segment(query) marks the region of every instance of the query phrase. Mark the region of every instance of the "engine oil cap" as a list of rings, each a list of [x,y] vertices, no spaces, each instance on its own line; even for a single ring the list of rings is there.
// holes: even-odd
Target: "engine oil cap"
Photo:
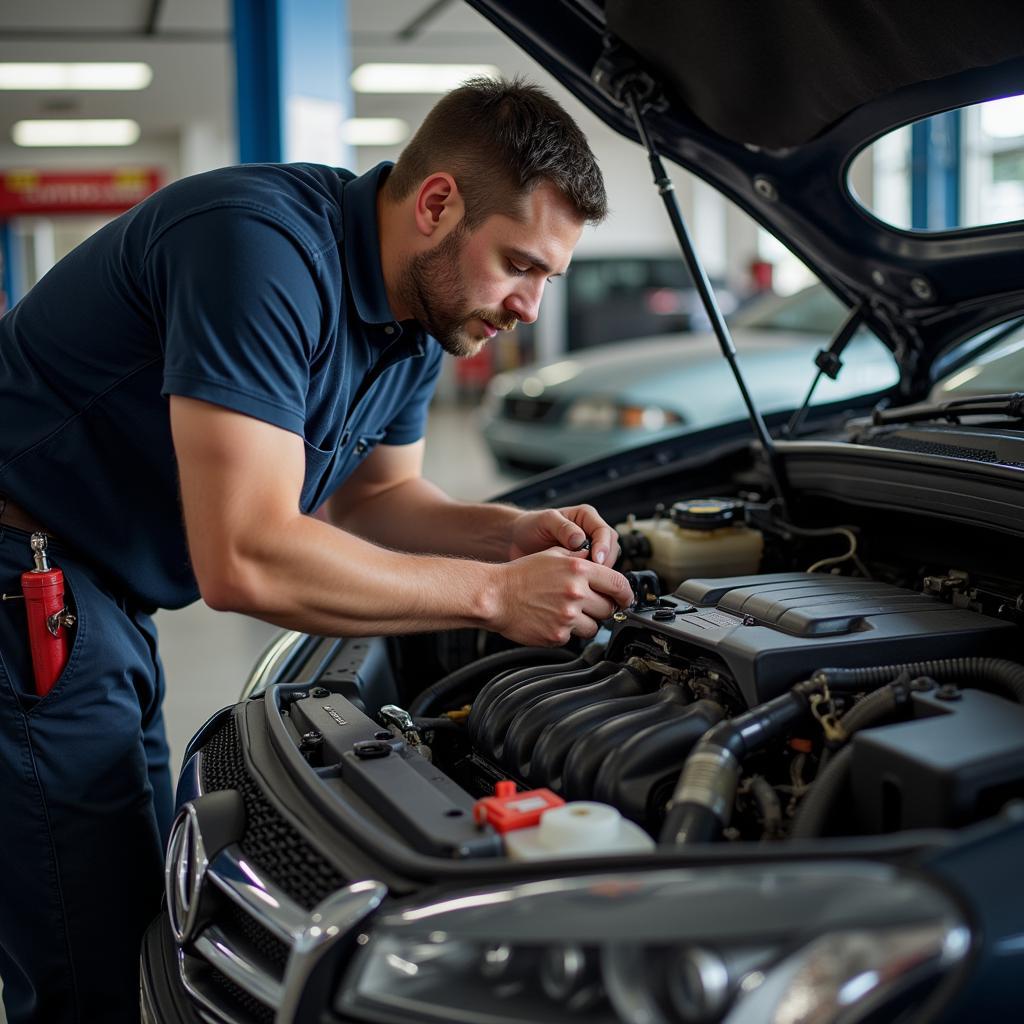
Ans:
[[[743,504],[738,501],[722,498],[706,498],[678,501],[673,504],[670,511],[670,518],[674,524],[684,529],[703,530],[714,530],[743,523]]]

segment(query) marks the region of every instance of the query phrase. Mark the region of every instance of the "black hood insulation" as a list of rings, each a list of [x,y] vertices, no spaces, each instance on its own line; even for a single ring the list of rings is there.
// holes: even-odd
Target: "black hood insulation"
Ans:
[[[1024,54],[1024,4],[1002,0],[966,4],[957,0],[845,0],[840,4],[811,0],[761,0],[755,3],[722,3],[717,0],[608,0],[604,9],[609,30],[642,58],[676,102],[689,110],[708,127],[729,140],[775,150],[804,144],[863,104],[918,82],[940,79],[971,68],[992,66]]]

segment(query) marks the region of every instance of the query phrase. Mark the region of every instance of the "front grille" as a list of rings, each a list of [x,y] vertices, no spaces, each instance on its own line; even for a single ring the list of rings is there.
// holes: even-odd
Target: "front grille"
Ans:
[[[243,1024],[273,1024],[276,1007],[289,1004],[288,983],[299,984],[291,965],[301,963],[300,980],[318,971],[333,942],[344,937],[354,921],[378,906],[386,890],[380,883],[363,882],[347,887],[339,872],[278,812],[246,768],[239,729],[233,716],[229,716],[200,751],[200,787],[204,794],[228,789],[241,795],[245,816],[244,835],[211,856],[203,877],[201,916],[189,925],[177,966],[183,984],[202,1011]],[[168,865],[169,877],[181,877],[195,861],[193,810],[176,819],[171,847],[175,863]],[[333,893],[337,897],[320,908],[329,937],[313,950],[303,940],[313,926],[310,911]]]
[[[236,724],[232,715],[204,748],[201,759],[203,792],[234,788],[242,795],[246,819],[245,832],[240,844],[245,854],[293,899],[308,911],[347,882],[273,807],[246,770]]]
[[[518,422],[536,422],[548,418],[555,406],[555,401],[551,399],[536,399],[532,398],[507,396],[504,400],[504,414],[507,419]]]
[[[218,990],[222,1000],[221,1005],[236,1007],[245,1014],[246,1021],[255,1024],[273,1024],[275,1017],[275,1011],[268,1007],[218,972],[210,970],[205,976],[213,987]]]
[[[221,925],[227,933],[242,935],[250,947],[283,977],[290,949],[285,943],[277,938],[240,907],[225,900],[225,905],[217,915],[217,923]]]

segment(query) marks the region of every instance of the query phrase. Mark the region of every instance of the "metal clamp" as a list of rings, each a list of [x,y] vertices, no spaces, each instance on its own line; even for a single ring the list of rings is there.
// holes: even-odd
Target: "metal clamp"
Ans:
[[[826,683],[821,693],[811,694],[809,700],[811,714],[819,723],[822,727],[826,742],[842,742],[847,738],[847,734],[839,720],[836,711],[835,703]]]
[[[421,747],[422,739],[413,719],[406,710],[395,705],[389,704],[380,708],[380,718],[390,727],[398,732],[411,747]]]
[[[76,616],[68,610],[66,605],[58,611],[52,614],[47,617],[47,628],[52,636],[57,637],[61,628],[71,628],[76,623]]]

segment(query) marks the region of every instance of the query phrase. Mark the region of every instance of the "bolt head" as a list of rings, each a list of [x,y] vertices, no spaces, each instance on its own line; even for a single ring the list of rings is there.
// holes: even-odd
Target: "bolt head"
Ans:
[[[924,277],[916,277],[911,280],[911,289],[913,293],[918,299],[925,300],[931,300],[934,296],[934,290],[929,282]]]

